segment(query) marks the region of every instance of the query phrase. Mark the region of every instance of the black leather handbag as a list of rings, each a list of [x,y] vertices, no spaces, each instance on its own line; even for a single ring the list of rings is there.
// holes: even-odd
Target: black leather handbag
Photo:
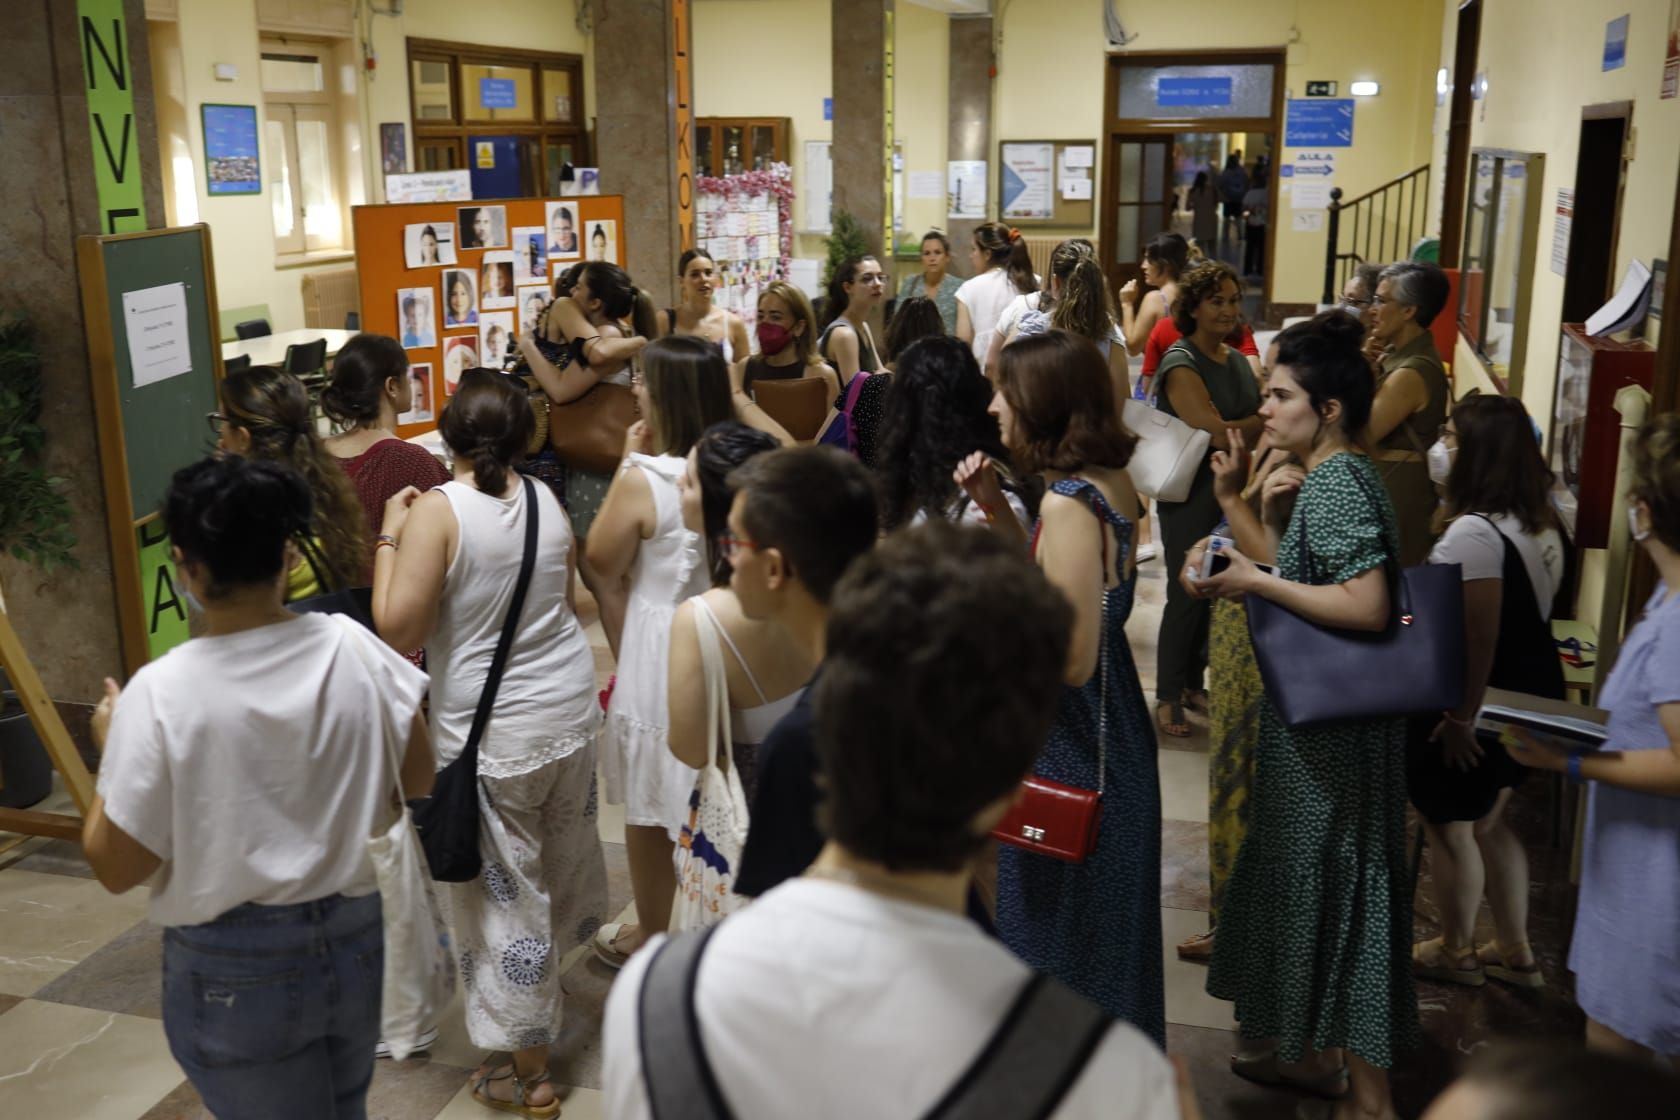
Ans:
[[[413,820],[434,881],[466,882],[478,877],[482,864],[479,842],[479,809],[478,746],[491,713],[506,665],[534,566],[537,544],[538,514],[536,489],[530,478],[522,478],[526,508],[524,550],[515,588],[462,754],[437,773],[430,797],[409,802]]]
[[[1390,554],[1385,564],[1393,601],[1389,623],[1382,631],[1364,632],[1323,627],[1257,594],[1246,596],[1250,635],[1266,693],[1286,725],[1293,728],[1327,721],[1446,711],[1462,703],[1465,684],[1465,630],[1461,565],[1426,565],[1398,570],[1397,550],[1385,544]],[[1300,571],[1307,576],[1312,569],[1304,520],[1298,535]],[[1355,477],[1376,502],[1363,478]]]

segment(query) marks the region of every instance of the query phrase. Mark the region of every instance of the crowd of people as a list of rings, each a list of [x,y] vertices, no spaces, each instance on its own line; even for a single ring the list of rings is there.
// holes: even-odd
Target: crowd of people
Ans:
[[[94,724],[105,754],[84,845],[99,880],[117,892],[151,881],[150,917],[164,928],[164,1023],[172,1051],[217,1117],[360,1116],[380,1047],[381,910],[366,841],[453,762],[476,752],[478,874],[447,886],[449,930],[471,1042],[491,1055],[470,1080],[477,1101],[516,1116],[559,1115],[547,1064],[566,1009],[560,961],[582,946],[619,974],[606,1008],[604,1082],[610,1116],[669,1116],[669,1102],[705,1098],[711,1116],[903,1115],[1007,1093],[1023,1115],[1195,1116],[1188,1077],[1165,1060],[1158,737],[1191,734],[1190,710],[1210,716],[1210,929],[1179,945],[1241,1024],[1235,1075],[1331,1100],[1342,1120],[1394,1116],[1389,1073],[1420,1041],[1417,981],[1544,986],[1527,928],[1528,860],[1505,812],[1530,768],[1592,783],[1572,965],[1592,1047],[1629,1072],[1618,1092],[1660,1092],[1649,1058],[1680,1048],[1680,417],[1655,418],[1635,442],[1628,530],[1662,577],[1604,690],[1610,741],[1587,757],[1539,737],[1478,734],[1475,721],[1488,688],[1562,695],[1548,623],[1566,573],[1549,472],[1520,401],[1453,392],[1428,328],[1448,300],[1440,269],[1406,262],[1353,274],[1343,304],[1280,332],[1262,356],[1242,312],[1243,277],[1170,232],[1145,246],[1144,281],[1113,292],[1088,240],[1062,241],[1038,277],[1017,230],[987,222],[971,238],[972,279],[952,277],[950,239],[931,232],[877,343],[887,275],[874,256],[836,267],[820,312],[791,284],[766,286],[751,328],[712,303],[715,264],[697,249],[677,261],[679,301],[662,311],[613,263],[576,264],[517,343],[518,372],[467,370],[438,418],[449,467],[396,436],[413,388],[400,342],[363,333],[340,352],[320,403],[338,430],[320,439],[297,378],[258,367],[222,381],[217,453],[178,472],[161,511],[199,635],[108,691]],[[1247,617],[1264,603],[1330,631],[1387,632],[1401,609],[1401,570],[1422,563],[1459,566],[1466,624],[1462,704],[1292,725],[1266,689]],[[1146,503],[1128,469],[1141,439],[1123,420],[1134,396],[1210,438],[1185,498]],[[1127,636],[1152,503],[1168,575],[1152,703]],[[599,804],[623,805],[635,921],[608,921]],[[1473,1116],[1476,1094],[1543,1095],[1518,1059],[1483,1062],[1435,1113]],[[1407,803],[1427,833],[1440,935],[1414,945]],[[554,427],[585,416],[602,455],[533,440],[536,399]],[[1065,818],[1030,816],[1047,790],[1093,815],[1068,850],[1048,854]],[[593,599],[616,674],[603,693],[581,615],[577,582]],[[828,414],[807,432],[763,389],[805,383]],[[1476,911],[1487,898],[1496,938],[1476,945]]]

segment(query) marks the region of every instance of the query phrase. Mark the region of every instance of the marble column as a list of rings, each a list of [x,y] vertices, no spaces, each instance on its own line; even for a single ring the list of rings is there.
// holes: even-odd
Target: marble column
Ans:
[[[672,306],[676,293],[675,267],[679,255],[693,243],[694,167],[690,11],[693,0],[596,0],[594,38],[596,74],[617,76],[597,83],[596,158],[601,170],[602,192],[624,195],[629,271],[637,284],[651,294],[657,306]]]
[[[892,247],[885,227],[890,220],[891,145],[888,84],[894,0],[837,0],[832,5],[832,71],[833,119],[831,148],[834,212],[848,212],[862,227],[871,252],[889,267]],[[879,315],[872,323],[880,342]]]
[[[991,116],[994,58],[992,17],[953,16],[949,22],[949,108],[948,161],[996,160],[996,146],[993,140]],[[949,220],[946,230],[952,245],[952,271],[958,275],[969,275],[968,253],[974,229],[982,222],[974,220]],[[990,182],[995,191],[997,169],[993,166]],[[988,210],[995,211],[995,202]]]
[[[95,149],[86,93],[84,60],[89,58],[107,84],[116,73],[132,92],[134,107],[126,158],[137,161],[147,224],[155,228],[165,223],[144,0],[121,0],[127,40],[120,44],[110,35],[108,16],[93,24],[92,46],[86,45],[77,4],[66,0],[15,0],[7,6],[8,62],[0,71],[0,224],[0,313],[22,314],[33,322],[45,380],[40,422],[45,431],[43,464],[47,474],[64,478],[79,570],[46,572],[9,554],[13,540],[0,539],[0,578],[10,619],[46,688],[56,700],[90,702],[99,698],[103,676],[121,676],[115,595],[75,253],[77,236],[105,232],[96,185]],[[111,141],[121,153],[121,132],[113,128]]]

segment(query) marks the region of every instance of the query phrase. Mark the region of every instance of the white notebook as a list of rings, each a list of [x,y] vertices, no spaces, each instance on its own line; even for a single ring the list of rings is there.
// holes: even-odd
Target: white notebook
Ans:
[[[1607,738],[1609,713],[1601,709],[1517,692],[1490,688],[1486,693],[1477,721],[1477,729],[1499,734],[1509,727],[1515,727],[1586,749],[1601,748]]]

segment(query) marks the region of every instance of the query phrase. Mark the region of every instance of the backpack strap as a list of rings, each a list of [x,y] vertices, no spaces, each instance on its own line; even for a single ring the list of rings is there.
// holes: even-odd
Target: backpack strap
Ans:
[[[1059,982],[1036,972],[1026,983],[1000,1025],[959,1080],[927,1114],[925,1120],[1040,1120],[1051,1116],[1084,1069],[1114,1021],[1106,1013]]]
[[[701,932],[670,937],[659,947],[649,965],[638,996],[639,1047],[643,1076],[652,1120],[733,1120],[705,1051],[694,996],[700,961],[710,938],[720,926],[714,925]]]

